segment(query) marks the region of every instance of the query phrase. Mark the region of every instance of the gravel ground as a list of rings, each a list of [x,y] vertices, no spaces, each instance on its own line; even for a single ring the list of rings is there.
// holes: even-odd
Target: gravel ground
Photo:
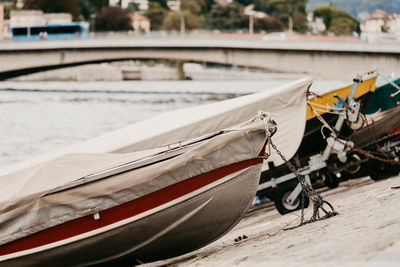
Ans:
[[[293,213],[282,216],[276,211],[271,203],[266,203],[253,207],[239,224],[225,236],[200,250],[175,258],[149,264],[145,266],[233,266],[335,266],[339,265],[344,266],[400,266],[400,187],[400,176],[377,182],[372,181],[367,177],[343,182],[337,189],[322,191],[323,198],[330,202],[340,214],[338,216],[306,225],[297,229],[286,231],[282,228],[298,224],[300,219],[300,212]],[[233,241],[238,237],[245,235],[249,237],[238,242]],[[306,212],[306,219],[311,215],[312,209],[308,208]]]

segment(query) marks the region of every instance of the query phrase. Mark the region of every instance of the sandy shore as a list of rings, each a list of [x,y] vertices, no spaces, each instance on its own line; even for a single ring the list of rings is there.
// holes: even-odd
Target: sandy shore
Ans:
[[[300,212],[280,216],[271,203],[265,203],[252,208],[241,222],[225,236],[213,243],[199,250],[183,256],[146,265],[144,266],[160,266],[164,265],[177,266],[301,266],[364,266],[400,266],[400,187],[400,176],[381,181],[375,182],[366,177],[341,183],[337,189],[322,191],[323,198],[332,204],[340,214],[336,217],[306,225],[297,229],[286,231],[282,230],[285,226],[298,224]],[[233,239],[245,235],[249,237],[236,243]],[[312,210],[308,208],[306,219],[311,214]]]

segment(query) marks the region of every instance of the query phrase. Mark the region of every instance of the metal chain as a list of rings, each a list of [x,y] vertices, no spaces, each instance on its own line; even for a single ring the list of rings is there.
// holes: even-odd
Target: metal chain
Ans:
[[[377,160],[383,162],[388,163],[393,165],[400,164],[400,162],[397,160],[392,160],[383,158],[376,156],[373,155],[363,150],[356,147],[354,147],[348,144],[345,144],[345,146],[352,150],[369,158]]]
[[[276,146],[272,141],[270,137],[268,137],[268,140],[273,149],[274,149],[284,162],[289,169],[296,177],[300,184],[302,188],[302,199],[301,220],[299,225],[289,228],[284,229],[289,230],[294,229],[306,224],[325,219],[338,215],[338,212],[336,212],[331,204],[323,199],[321,195],[314,190],[310,184],[306,181],[305,177],[301,175],[298,171],[286,158]],[[311,199],[313,203],[313,214],[309,220],[304,221],[304,194]],[[326,211],[322,205],[326,204],[330,207],[331,211]],[[321,217],[319,213],[319,208],[326,214]]]

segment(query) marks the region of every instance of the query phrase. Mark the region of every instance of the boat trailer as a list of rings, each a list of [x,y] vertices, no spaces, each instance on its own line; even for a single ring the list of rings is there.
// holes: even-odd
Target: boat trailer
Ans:
[[[363,75],[357,75],[353,82],[350,92],[346,98],[337,97],[337,102],[333,108],[340,106],[344,112],[336,112],[339,114],[336,123],[332,129],[316,111],[316,113],[324,127],[328,128],[331,132],[330,136],[324,137],[327,143],[325,149],[320,153],[310,156],[306,160],[302,159],[303,167],[298,158],[294,157],[293,159],[300,175],[304,176],[310,186],[321,179],[328,187],[333,188],[338,186],[344,170],[355,167],[357,171],[363,166],[367,169],[369,174],[373,180],[377,180],[390,177],[398,174],[400,165],[396,164],[400,155],[399,142],[396,143],[390,142],[399,138],[400,134],[396,133],[357,148],[352,141],[340,138],[341,129],[345,123],[353,130],[358,130],[362,128],[365,122],[365,117],[360,111],[361,104],[355,100],[355,95],[362,80]],[[289,213],[309,205],[309,199],[301,197],[302,191],[301,185],[297,182],[295,174],[292,172],[279,176],[273,162],[268,162],[270,180],[259,184],[258,192],[262,192],[266,190],[275,189],[276,192],[267,196],[274,200],[276,209],[282,214]],[[385,149],[384,157],[376,156],[373,151],[377,151]],[[302,199],[304,202],[300,203]]]

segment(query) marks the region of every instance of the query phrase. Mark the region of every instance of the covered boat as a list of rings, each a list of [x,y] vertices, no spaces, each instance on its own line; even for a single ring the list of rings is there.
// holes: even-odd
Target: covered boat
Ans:
[[[240,127],[221,131],[183,143],[176,147],[162,148],[127,154],[70,154],[60,157],[45,164],[29,168],[4,177],[0,181],[0,263],[6,265],[76,265],[85,265],[112,261],[134,263],[163,259],[183,254],[205,245],[224,234],[236,224],[247,210],[255,195],[262,166],[266,134],[273,134],[276,130],[275,122],[255,120]]]
[[[311,84],[310,80],[305,78],[279,88],[218,103],[171,112],[138,123],[127,128],[63,150],[48,154],[3,170],[0,179],[0,265],[58,265],[87,265],[108,262],[125,262],[131,264],[168,258],[192,251],[213,241],[231,229],[245,213],[255,196],[263,163],[266,132],[275,133],[275,125],[269,121],[258,122],[250,119],[260,110],[272,112],[280,130],[271,138],[289,158],[298,148],[304,131],[306,112],[306,91]],[[269,157],[278,163],[282,160],[274,154]],[[103,153],[110,151],[121,153]]]

